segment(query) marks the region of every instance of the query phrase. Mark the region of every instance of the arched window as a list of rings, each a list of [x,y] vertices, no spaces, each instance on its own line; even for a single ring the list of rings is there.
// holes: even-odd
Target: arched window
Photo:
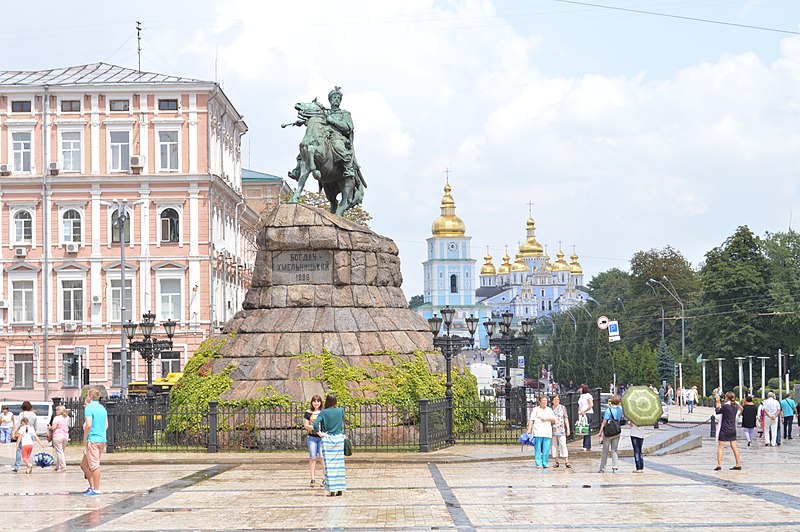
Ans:
[[[32,217],[29,211],[21,210],[14,214],[15,243],[22,244],[28,244],[32,243]]]
[[[81,227],[82,221],[80,212],[74,209],[69,209],[64,212],[62,217],[63,237],[63,242],[68,243],[81,243]]]
[[[552,311],[552,301],[548,300],[548,310],[551,311]]]
[[[172,208],[167,208],[162,211],[160,216],[161,226],[161,242],[179,242],[179,216],[176,210]]]
[[[113,211],[111,219],[112,225],[111,231],[112,236],[111,243],[120,243],[120,229],[119,216],[117,211]],[[130,243],[130,215],[126,215],[124,218],[124,231],[123,235],[126,243]]]
[[[454,274],[450,276],[450,293],[458,293],[457,278],[458,277]]]

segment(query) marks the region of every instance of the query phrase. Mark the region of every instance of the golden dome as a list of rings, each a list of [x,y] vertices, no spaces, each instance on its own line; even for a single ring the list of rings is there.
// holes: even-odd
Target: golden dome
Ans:
[[[527,266],[522,259],[522,255],[518,252],[515,257],[515,261],[511,267],[511,271],[514,272],[527,273],[528,269]]]
[[[535,223],[532,217],[530,215],[527,221],[527,237],[525,242],[520,246],[519,250],[522,257],[538,257],[543,255],[543,246],[535,239]]]
[[[432,235],[439,237],[463,237],[465,234],[465,224],[459,217],[455,215],[455,203],[453,198],[450,193],[451,189],[448,181],[444,188],[444,195],[440,206],[441,210],[441,215],[435,219],[432,225]]]
[[[574,275],[578,275],[583,273],[581,265],[578,262],[578,256],[573,249],[573,253],[570,257],[571,261],[569,268],[570,273]]]
[[[569,266],[564,259],[565,254],[559,249],[557,256],[557,260],[552,266],[553,271],[569,271]]]
[[[497,274],[501,275],[510,273],[511,269],[510,258],[507,252],[506,253],[503,258],[503,263],[500,267]]]
[[[485,263],[482,267],[480,273],[481,276],[492,276],[496,275],[496,270],[492,262],[492,257],[489,253],[487,248],[487,253],[484,257]]]

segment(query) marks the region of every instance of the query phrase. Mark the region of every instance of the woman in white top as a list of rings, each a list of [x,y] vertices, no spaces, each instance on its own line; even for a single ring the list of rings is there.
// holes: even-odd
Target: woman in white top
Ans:
[[[635,473],[643,473],[644,466],[642,449],[645,436],[644,430],[629,420],[627,421],[630,428],[630,436],[634,455],[635,465]]]
[[[4,406],[0,418],[0,443],[9,443],[12,441],[11,437],[14,426],[14,416],[8,406]]]
[[[552,425],[556,420],[553,410],[547,406],[547,397],[543,395],[539,397],[539,405],[532,410],[528,426],[528,433],[534,435],[535,463],[537,468],[547,468],[548,466],[552,435]]]
[[[581,394],[578,400],[579,416],[585,416],[590,427],[589,434],[585,435],[583,439],[583,450],[588,452],[591,448],[591,426],[594,412],[593,407],[593,396],[589,393],[587,384],[581,384],[580,389]]]

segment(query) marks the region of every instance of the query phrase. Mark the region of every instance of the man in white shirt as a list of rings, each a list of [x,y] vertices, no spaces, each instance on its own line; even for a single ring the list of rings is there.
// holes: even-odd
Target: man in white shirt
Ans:
[[[774,392],[769,392],[767,399],[762,402],[762,404],[764,415],[764,430],[765,446],[776,446],[779,422],[778,420],[781,408],[780,404],[775,398]]]

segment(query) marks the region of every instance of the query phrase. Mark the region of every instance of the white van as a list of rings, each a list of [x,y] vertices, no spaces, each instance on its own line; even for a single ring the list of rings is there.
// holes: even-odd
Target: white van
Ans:
[[[48,425],[53,414],[53,406],[52,402],[36,401],[31,401],[32,408],[33,412],[37,415],[35,427],[36,433],[40,436],[46,436],[48,429]],[[18,428],[22,404],[22,401],[5,401],[0,403],[0,412],[4,406],[8,406],[10,411],[14,415],[15,425],[15,429]]]

